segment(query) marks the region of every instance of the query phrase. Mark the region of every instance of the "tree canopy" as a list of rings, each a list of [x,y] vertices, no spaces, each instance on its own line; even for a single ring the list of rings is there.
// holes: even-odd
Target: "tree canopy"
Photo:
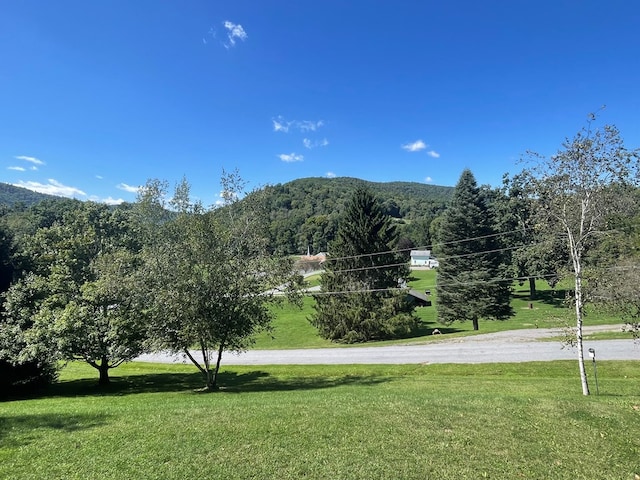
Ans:
[[[268,305],[285,299],[280,294],[290,293],[289,298],[293,298],[302,278],[293,272],[292,260],[270,254],[267,247],[266,228],[267,219],[258,195],[240,205],[236,204],[243,184],[235,173],[223,176],[225,205],[219,209],[207,210],[197,203],[190,203],[188,184],[184,180],[178,187],[171,203],[177,210],[173,218],[156,226],[155,240],[147,245],[144,252],[147,296],[150,308],[152,340],[156,348],[166,348],[176,353],[184,354],[202,372],[207,389],[215,389],[223,352],[243,350],[252,343],[254,334],[269,327],[273,314]],[[195,356],[190,350],[196,346],[201,355]]]

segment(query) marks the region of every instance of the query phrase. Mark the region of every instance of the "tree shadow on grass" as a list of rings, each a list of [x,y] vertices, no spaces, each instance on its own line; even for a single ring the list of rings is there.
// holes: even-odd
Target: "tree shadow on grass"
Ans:
[[[566,289],[558,289],[554,290],[538,290],[534,302],[541,302],[556,308],[563,308],[567,306],[566,301],[567,293],[568,293]],[[511,295],[516,299],[527,301],[531,301],[529,288],[517,290]]]
[[[102,396],[119,396],[146,393],[157,393],[180,392],[200,393],[205,384],[203,376],[198,372],[191,373],[155,373],[137,375],[113,376],[109,385],[99,386],[95,378],[79,379],[57,383],[30,398],[55,397]],[[348,385],[373,385],[389,381],[390,377],[371,375],[314,376],[274,376],[267,372],[259,370],[243,373],[222,370],[218,376],[219,391],[233,393],[324,389]]]
[[[61,433],[72,433],[77,431],[89,429],[100,426],[106,423],[108,416],[101,413],[94,414],[44,414],[5,416],[0,416],[0,445],[14,448],[29,444],[34,441],[47,430],[55,430]]]
[[[219,382],[221,386],[220,392],[238,393],[249,392],[261,392],[307,390],[325,389],[351,385],[366,386],[378,385],[392,380],[390,376],[374,375],[346,375],[330,377],[318,376],[295,376],[284,378],[272,377],[269,373],[258,371],[240,374],[233,372],[227,372],[221,373]]]

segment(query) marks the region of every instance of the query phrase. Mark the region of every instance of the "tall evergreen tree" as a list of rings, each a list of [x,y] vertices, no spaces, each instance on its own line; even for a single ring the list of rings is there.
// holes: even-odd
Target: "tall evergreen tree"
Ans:
[[[500,240],[495,234],[492,215],[471,171],[466,169],[462,174],[455,189],[453,198],[441,221],[438,236],[439,245],[437,249],[440,262],[437,278],[438,307],[438,320],[446,325],[456,321],[472,320],[474,330],[479,330],[479,318],[496,319],[506,319],[513,313],[510,304],[510,280],[505,279],[507,269],[504,264]]]
[[[405,294],[397,291],[399,280],[408,278],[409,270],[407,263],[399,253],[390,250],[396,239],[395,230],[391,220],[368,189],[359,187],[348,204],[338,229],[335,240],[330,246],[330,255],[325,272],[321,278],[321,294],[316,296],[316,313],[310,320],[319,330],[321,336],[337,341],[352,343],[392,337],[409,333],[416,325],[416,320],[412,313],[413,307],[407,300]]]

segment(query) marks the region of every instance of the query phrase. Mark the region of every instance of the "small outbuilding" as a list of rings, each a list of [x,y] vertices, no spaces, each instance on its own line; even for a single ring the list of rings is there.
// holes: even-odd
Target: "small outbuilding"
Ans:
[[[433,256],[430,250],[412,250],[410,253],[410,266],[415,267],[438,268],[439,264],[438,260]]]

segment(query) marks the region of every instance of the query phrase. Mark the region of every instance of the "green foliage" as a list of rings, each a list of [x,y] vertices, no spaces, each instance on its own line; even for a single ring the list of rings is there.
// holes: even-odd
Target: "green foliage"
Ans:
[[[0,183],[0,205],[6,205],[12,207],[28,207],[36,204],[44,200],[55,200],[62,198],[40,193],[24,188],[1,182]]]
[[[438,236],[439,244],[437,250],[440,265],[438,269],[437,282],[439,300],[438,305],[438,318],[441,323],[450,324],[457,320],[461,321],[470,320],[477,330],[479,319],[483,318],[504,320],[513,314],[510,304],[510,287],[511,281],[508,277],[500,241],[494,228],[494,219],[487,205],[486,198],[478,187],[471,171],[465,169],[455,189],[453,198],[442,219]]]
[[[0,297],[2,301],[0,305],[0,396],[15,393],[22,393],[43,387],[55,380],[57,372],[55,360],[48,351],[27,351],[27,342],[25,338],[25,331],[31,324],[30,319],[24,318],[17,322],[7,322],[4,304],[7,292],[13,281],[16,272],[13,240],[13,236],[7,227],[6,218],[2,217],[0,221]]]
[[[275,251],[282,254],[303,254],[309,246],[314,253],[329,250],[329,245],[335,238],[340,218],[353,192],[358,188],[367,187],[380,202],[382,210],[387,214],[398,220],[399,235],[409,238],[416,245],[426,245],[430,240],[424,235],[428,230],[430,219],[442,211],[452,192],[452,188],[408,182],[375,183],[352,178],[308,178],[295,180],[289,183],[266,187],[263,192],[267,205],[270,222],[270,247]]]
[[[277,286],[292,293],[300,282],[289,259],[276,257],[268,253],[263,202],[258,194],[240,203],[235,201],[244,185],[236,173],[223,176],[223,188],[226,204],[218,210],[206,211],[198,204],[191,204],[188,198],[188,186],[185,181],[179,185],[171,203],[178,210],[171,220],[155,225],[154,241],[145,248],[146,291],[150,309],[152,336],[156,346],[187,355],[204,376],[207,388],[215,388],[222,355],[225,350],[243,350],[252,343],[254,334],[269,327],[273,314],[269,306],[284,298],[276,295]],[[188,351],[196,345],[203,358],[197,358]]]
[[[331,248],[331,254],[325,263],[326,269],[321,278],[321,293],[316,296],[316,313],[311,318],[312,324],[317,327],[321,336],[336,341],[350,343],[395,337],[409,334],[417,325],[416,318],[412,315],[413,307],[407,300],[404,292],[398,290],[399,282],[407,278],[409,272],[407,263],[398,253],[390,250],[396,239],[395,230],[390,218],[383,210],[370,191],[358,188],[347,206]]]
[[[557,154],[549,158],[532,153],[533,166],[522,174],[528,178],[527,192],[532,201],[536,202],[536,223],[546,235],[562,237],[565,243],[565,250],[570,258],[574,286],[572,298],[576,319],[575,336],[583,395],[590,395],[584,364],[582,329],[585,305],[590,302],[589,283],[595,285],[602,274],[602,268],[612,265],[616,259],[610,256],[616,249],[603,249],[607,237],[619,238],[619,232],[608,228],[610,222],[617,216],[632,213],[637,214],[637,206],[632,199],[640,182],[640,149],[627,150],[617,128],[608,124],[600,129],[592,130],[590,125],[596,118],[592,113],[588,124],[571,139],[566,140]],[[609,262],[603,260],[593,252],[604,253]]]
[[[77,204],[77,209],[65,212],[61,221],[37,230],[33,236],[24,240],[24,252],[30,259],[31,270],[9,289],[5,303],[6,311],[4,328],[11,330],[24,341],[18,358],[40,358],[44,355],[66,359],[81,359],[100,371],[100,384],[109,383],[108,370],[142,353],[146,330],[142,306],[136,293],[139,289],[136,280],[138,261],[136,255],[140,247],[135,228],[126,212],[90,202]]]

